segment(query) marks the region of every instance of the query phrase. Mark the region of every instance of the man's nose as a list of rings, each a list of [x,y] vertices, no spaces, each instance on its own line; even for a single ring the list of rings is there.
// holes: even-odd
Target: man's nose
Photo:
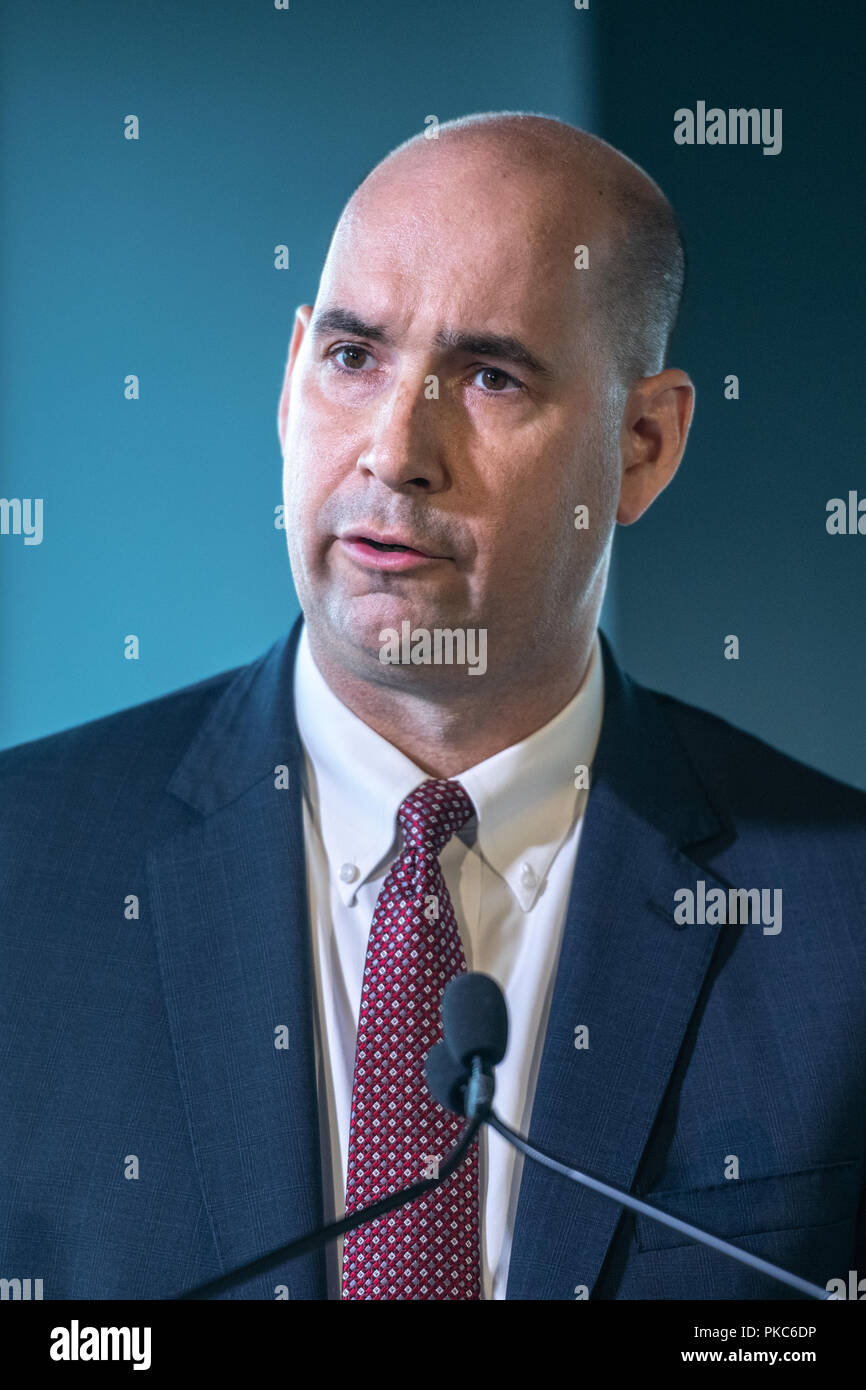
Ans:
[[[438,491],[444,486],[447,476],[443,454],[441,402],[432,395],[437,385],[435,377],[404,379],[384,396],[379,398],[372,409],[368,438],[357,460],[357,467],[371,474],[388,487],[395,490],[414,487],[428,491]]]

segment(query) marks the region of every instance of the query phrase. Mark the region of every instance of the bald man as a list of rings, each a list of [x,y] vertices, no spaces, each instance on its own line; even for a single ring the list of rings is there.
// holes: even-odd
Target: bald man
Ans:
[[[0,1274],[39,1281],[43,1298],[160,1298],[239,1272],[204,1296],[252,1299],[745,1299],[795,1296],[791,1288],[522,1160],[494,1133],[475,1140],[453,1174],[433,1184],[462,1127],[425,1086],[426,1055],[440,1041],[442,991],[468,968],[494,977],[509,1007],[509,1050],[497,1073],[497,1110],[547,1151],[822,1286],[863,1266],[865,797],[702,711],[630,681],[598,626],[616,523],[633,524],[672,479],[684,454],[695,398],[688,374],[665,363],[685,277],[682,238],[666,197],[631,161],[592,135],[543,116],[495,112],[454,121],[397,148],[357,188],[336,226],[314,304],[296,310],[278,415],[289,561],[303,616],[261,659],[161,699],[2,754],[4,1001],[7,1025]],[[424,1195],[297,1259],[244,1268],[292,1239],[425,1178]]]

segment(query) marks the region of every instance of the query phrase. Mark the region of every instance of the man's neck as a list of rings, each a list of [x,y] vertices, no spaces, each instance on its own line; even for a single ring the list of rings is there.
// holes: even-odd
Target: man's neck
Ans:
[[[440,690],[426,692],[420,684],[411,690],[367,682],[333,661],[309,633],[310,649],[318,669],[333,693],[361,720],[410,759],[429,776],[444,779],[457,776],[504,749],[522,741],[552,720],[572,699],[585,680],[595,635],[594,631],[569,651],[569,662],[555,671],[520,671],[520,680],[505,686],[489,684],[486,676],[481,691],[459,690],[452,696]]]

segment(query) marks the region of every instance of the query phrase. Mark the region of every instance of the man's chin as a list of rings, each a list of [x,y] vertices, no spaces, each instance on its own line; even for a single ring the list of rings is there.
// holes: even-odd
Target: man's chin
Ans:
[[[454,613],[452,605],[438,605],[434,602],[383,592],[376,592],[337,600],[329,605],[329,624],[335,632],[340,634],[345,642],[357,648],[359,652],[372,653],[377,657],[385,637],[381,634],[394,631],[401,632],[407,623],[410,629],[441,627],[465,622],[465,615]]]
[[[323,642],[333,659],[363,678],[392,686],[422,683],[426,680],[444,675],[430,670],[443,639],[438,634],[459,633],[464,644],[471,625],[470,643],[477,642],[478,625],[468,624],[465,614],[441,609],[433,611],[434,605],[409,602],[394,595],[378,593],[352,598],[330,606],[325,624],[307,623],[317,626]]]

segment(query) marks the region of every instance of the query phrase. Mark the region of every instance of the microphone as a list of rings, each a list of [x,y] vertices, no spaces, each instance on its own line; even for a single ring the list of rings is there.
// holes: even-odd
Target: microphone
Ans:
[[[486,1123],[525,1157],[627,1208],[640,1213],[811,1297],[823,1301],[834,1300],[837,1296],[808,1281],[661,1210],[624,1191],[560,1162],[511,1128],[493,1111],[493,1069],[504,1056],[507,1048],[507,1006],[497,982],[478,972],[466,972],[450,982],[444,993],[442,1005],[444,1040],[429,1051],[425,1073],[428,1087],[438,1103],[457,1114]]]
[[[493,1077],[494,1068],[504,1057],[507,1049],[508,1029],[507,1007],[501,990],[495,980],[479,972],[465,972],[454,978],[445,989],[442,1002],[443,1043],[456,1063],[468,1073],[464,1112],[472,1119],[487,1120],[491,1115],[495,1083]],[[428,1087],[435,1098],[439,1099],[432,1087],[428,1075]]]
[[[447,1044],[443,1041],[434,1045],[428,1053],[425,1068],[425,1075],[428,1089],[435,1099],[446,1109],[461,1116],[466,1115],[466,1090],[469,1079],[469,1073],[462,1063],[456,1062]]]
[[[207,1282],[169,1298],[187,1300],[217,1296],[241,1282],[274,1269],[317,1248],[355,1228],[419,1198],[446,1181],[460,1165],[485,1122],[527,1158],[624,1206],[636,1211],[812,1297],[824,1301],[839,1298],[813,1284],[579,1170],[572,1169],[534,1145],[506,1124],[493,1110],[494,1068],[506,1056],[508,1028],[507,1007],[497,982],[479,972],[463,972],[448,984],[442,1001],[443,1041],[430,1048],[424,1073],[430,1093],[443,1107],[468,1120],[454,1148],[439,1165],[438,1177],[421,1180]]]
[[[441,1008],[444,1040],[455,1061],[468,1071],[477,1056],[485,1070],[492,1070],[506,1056],[508,1037],[508,1017],[505,999],[497,982],[489,976],[478,972],[463,972],[450,981],[444,992]]]

